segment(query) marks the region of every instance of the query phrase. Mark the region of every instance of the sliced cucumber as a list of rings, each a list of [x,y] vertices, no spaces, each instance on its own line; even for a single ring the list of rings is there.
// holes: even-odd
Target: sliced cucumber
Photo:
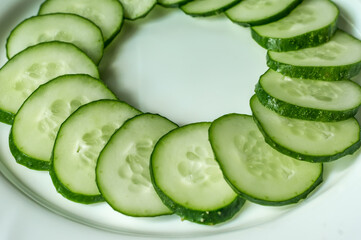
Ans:
[[[47,15],[37,16],[29,18],[20,23],[11,33],[7,41],[6,47],[8,58],[12,58],[14,55],[30,46],[32,46],[42,42],[55,41],[59,41],[72,43],[83,51],[97,64],[98,64],[103,55],[104,42],[102,34],[99,28],[92,22],[80,16],[72,14],[51,14]]]
[[[180,7],[186,14],[193,16],[209,16],[221,13],[237,4],[241,0],[194,0],[185,4]]]
[[[88,19],[95,23],[101,30],[104,38],[104,44],[108,45],[111,41],[117,34],[120,30],[123,22],[123,8],[119,0],[75,0],[46,0],[41,6],[39,10],[39,15],[47,14],[52,13],[71,13],[79,15]]]
[[[322,163],[311,163],[297,160],[282,154],[275,150],[266,143],[263,138],[251,116],[236,114],[230,114],[221,117],[214,121],[211,126],[209,132],[209,138],[213,151],[226,179],[237,193],[246,199],[259,204],[277,206],[295,203],[307,197],[322,181],[322,176],[323,168]]]
[[[107,202],[117,211],[130,216],[143,217],[156,216],[173,213],[162,202],[154,189],[150,179],[149,164],[151,154],[158,139],[171,130],[177,127],[177,125],[166,119],[158,115],[150,114],[142,114],[127,121],[112,137],[100,154],[96,170],[97,183],[100,191]]]
[[[46,42],[30,47],[16,55],[5,64],[0,70],[0,121],[11,124],[16,113],[27,97],[40,85],[60,75],[81,73],[90,75],[96,78],[100,77],[99,76],[98,68],[88,56],[72,44],[59,42]]]
[[[344,120],[353,116],[356,114],[361,104],[361,87],[354,82],[349,80],[337,81],[327,81],[293,78],[285,76],[270,69],[260,78],[255,91],[260,102],[267,107],[283,116],[307,120],[326,121],[337,121]]]
[[[251,32],[253,38],[258,44],[267,49],[275,51],[287,51],[300,49],[308,47],[312,47],[329,41],[337,28],[337,20],[339,15],[339,11],[336,5],[328,0],[305,0],[299,5],[287,16],[277,21],[264,25],[252,27]]]
[[[278,20],[283,17],[289,14],[296,6],[302,2],[302,0],[243,0],[233,7],[229,9],[225,12],[226,16],[232,21],[241,25],[246,26],[253,26],[265,24]]]
[[[146,16],[153,8],[156,4],[158,0],[120,0],[124,8],[124,17],[127,19],[133,20],[141,18]]]
[[[116,99],[115,95],[99,80],[86,75],[63,75],[41,86],[29,96],[16,114],[9,138],[11,151],[17,162],[31,169],[44,170],[49,170],[51,156],[54,143],[59,127],[66,118],[80,106],[89,102],[101,99]]]
[[[191,0],[157,0],[157,3],[165,7],[178,7],[188,2],[193,1]]]
[[[314,162],[326,162],[338,159],[346,155],[354,153],[361,146],[360,133],[360,126],[355,118],[350,118],[346,120],[335,122],[324,122],[303,120],[292,118],[288,118],[280,115],[262,105],[256,96],[252,96],[250,103],[254,118],[265,138],[266,142],[279,151],[296,159]]]
[[[267,56],[267,65],[274,70],[288,76],[299,78],[317,79],[326,80],[339,80],[348,79],[358,74],[361,69],[361,41],[342,31],[338,30],[329,42],[316,47],[301,49],[296,51],[280,52],[268,51]]]
[[[59,193],[68,199],[76,202],[85,203],[92,203],[104,200],[99,191],[96,182],[95,169],[98,157],[100,152],[111,136],[126,120],[140,113],[139,111],[125,103],[114,100],[100,100],[92,102],[80,107],[64,121],[59,130],[55,141],[52,155],[50,173],[53,183]]]
[[[198,223],[211,225],[223,222],[233,217],[240,209],[244,202],[230,187],[224,179],[221,171],[214,157],[208,138],[208,130],[211,123],[195,123],[178,128],[167,134],[158,141],[152,154],[150,163],[151,177],[154,186],[163,203],[183,219]]]

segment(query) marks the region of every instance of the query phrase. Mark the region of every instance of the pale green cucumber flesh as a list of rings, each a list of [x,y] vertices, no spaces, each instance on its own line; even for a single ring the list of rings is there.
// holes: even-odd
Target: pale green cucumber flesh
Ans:
[[[269,69],[260,79],[255,90],[258,98],[262,104],[283,116],[307,120],[326,121],[340,121],[354,116],[357,112],[361,104],[361,87],[354,82],[349,80],[337,81],[326,81],[294,78],[288,77]]]
[[[64,75],[48,82],[48,83],[41,86],[26,100],[16,115],[11,130],[12,139],[9,141],[12,146],[12,152],[16,160],[20,163],[30,168],[38,162],[45,165],[42,169],[48,169],[52,152],[54,142],[59,128],[62,122],[73,112],[80,106],[89,102],[101,99],[116,99],[115,95],[99,80],[86,75]],[[27,164],[31,162],[35,162],[32,164]]]
[[[140,112],[127,104],[116,100],[98,100],[81,106],[64,121],[59,130],[55,141],[52,155],[50,173],[54,185],[59,193],[70,200],[83,203],[92,203],[97,202],[103,199],[96,184],[95,170],[99,153],[108,141],[111,136],[127,119],[131,118],[140,113]]]
[[[324,122],[304,120],[284,117],[269,109],[262,105],[256,96],[252,96],[250,103],[254,118],[265,138],[266,142],[279,151],[296,159],[314,162],[326,162],[336,160],[346,155],[354,153],[360,146],[361,142],[360,137],[360,126],[355,118],[350,118],[342,121],[332,122]]]
[[[158,141],[152,154],[150,163],[151,177],[154,187],[165,205],[169,207],[174,213],[187,220],[198,223],[211,225],[223,222],[233,217],[239,210],[242,206],[244,202],[231,188],[224,179],[221,171],[214,157],[208,138],[208,130],[211,123],[195,123],[178,128],[170,132],[164,136]]]
[[[97,182],[100,191],[109,205],[117,211],[129,216],[144,217],[157,216],[167,214],[173,213],[169,208],[165,206],[155,191],[150,178],[149,163],[151,154],[158,139],[171,130],[177,128],[177,125],[166,119],[158,115],[150,114],[142,114],[129,120],[122,125],[111,138],[102,151],[99,157],[96,170]]]
[[[153,8],[157,4],[157,0],[120,0],[121,3],[124,9],[124,17],[127,19],[131,20],[135,20],[146,16]]]
[[[30,46],[32,46],[42,42],[59,41],[72,43],[83,51],[97,64],[98,64],[103,54],[104,43],[102,34],[99,28],[92,22],[78,15],[58,13],[57,14],[53,14],[37,16],[32,17],[25,20],[18,25],[12,31],[9,36],[6,44],[7,54],[8,58],[12,58],[14,55]]]
[[[157,3],[165,7],[178,7],[188,2],[193,1],[191,0],[158,0]]]
[[[229,114],[216,119],[212,124],[209,131],[209,138],[213,151],[225,177],[235,191],[248,200],[260,204],[277,206],[295,203],[307,197],[322,181],[322,174],[323,170],[322,163],[312,163],[300,161],[280,153],[267,144],[251,116],[236,114]]]
[[[99,77],[98,69],[94,62],[80,50],[72,44],[59,42],[45,42],[28,48],[16,55],[5,64],[0,70],[0,112],[2,112],[0,120],[7,123],[12,123],[12,117],[16,114],[20,107],[30,94],[41,85],[58,76],[66,74],[87,74],[97,78]]]
[[[241,0],[194,0],[185,4],[180,7],[186,14],[193,16],[208,16],[217,14],[223,12],[237,4]]]

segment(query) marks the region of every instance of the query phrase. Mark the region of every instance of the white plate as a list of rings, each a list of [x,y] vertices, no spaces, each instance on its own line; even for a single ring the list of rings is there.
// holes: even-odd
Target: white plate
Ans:
[[[63,198],[55,191],[47,172],[37,172],[16,164],[8,149],[9,126],[0,123],[0,200],[0,239],[30,239],[52,239],[79,238],[96,239],[100,237],[111,239],[141,237],[148,238],[210,238],[219,239],[219,237],[257,239],[261,237],[283,239],[352,239],[361,234],[358,226],[361,219],[361,211],[359,205],[361,194],[358,183],[361,179],[361,160],[360,151],[355,154],[325,165],[325,182],[312,196],[297,205],[284,207],[265,207],[247,203],[243,210],[233,220],[218,226],[204,226],[180,220],[177,216],[169,216],[153,218],[133,218],[124,216],[114,211],[104,203],[87,206],[71,202]],[[145,112],[159,113],[181,125],[199,121],[211,121],[224,114],[233,112],[250,114],[248,103],[258,78],[267,68],[265,62],[265,50],[260,47],[251,39],[249,30],[232,23],[223,16],[207,18],[192,18],[175,9],[171,10],[157,7],[144,19],[126,23],[121,33],[106,51],[100,67],[101,77],[120,98]],[[5,43],[11,29],[22,20],[36,14],[42,0],[1,0],[0,17],[0,61],[2,66],[6,61],[5,52]],[[342,10],[341,27],[360,39],[361,17],[358,13],[361,8],[361,0],[336,1]],[[356,81],[361,82],[361,77],[357,76]]]

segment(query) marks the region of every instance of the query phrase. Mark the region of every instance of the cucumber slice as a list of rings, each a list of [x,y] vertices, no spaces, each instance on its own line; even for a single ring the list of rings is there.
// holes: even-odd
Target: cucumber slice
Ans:
[[[154,189],[150,179],[149,164],[151,154],[155,145],[159,138],[173,129],[177,128],[177,125],[166,119],[158,115],[150,114],[142,114],[127,121],[111,138],[100,154],[96,170],[97,183],[100,191],[107,202],[114,209],[126,215],[140,217],[148,217],[173,213],[162,202]]]
[[[79,49],[72,44],[60,42],[45,42],[28,48],[16,55],[5,64],[0,70],[0,121],[5,123],[12,124],[14,116],[27,97],[40,85],[60,75],[81,73],[90,75],[96,78],[100,77],[99,76],[98,68],[90,58]]]
[[[48,170],[54,142],[59,128],[62,122],[73,112],[80,106],[89,102],[101,99],[116,99],[115,95],[99,80],[86,75],[63,75],[41,86],[29,96],[16,114],[9,138],[10,146],[11,151],[17,162],[31,169],[44,170]]]
[[[252,96],[250,103],[254,118],[264,136],[267,143],[282,153],[300,160],[315,162],[326,162],[338,159],[346,155],[354,153],[361,146],[360,133],[360,126],[355,118],[350,118],[346,120],[335,122],[323,122],[303,120],[292,118],[288,118],[280,115],[262,105],[256,96]]]
[[[296,6],[302,2],[302,0],[244,0],[239,3],[225,12],[226,16],[232,21],[243,26],[253,26],[265,24],[278,20],[283,17],[289,14]]]
[[[188,2],[193,1],[191,0],[157,0],[157,2],[158,4],[163,6],[166,7],[178,7]]]
[[[268,51],[267,56],[267,65],[272,69],[283,74],[291,77],[302,78],[328,80],[339,80],[348,79],[358,74],[361,69],[361,41],[342,31],[338,30],[329,42],[316,47],[301,49],[296,51],[280,52]]]
[[[59,41],[72,43],[83,51],[97,64],[98,64],[103,55],[103,50],[104,46],[102,33],[96,25],[87,19],[73,14],[51,14],[47,15],[37,16],[29,18],[20,23],[11,33],[7,41],[6,47],[7,51],[7,55],[10,60],[14,55],[30,46],[32,46],[42,42]]]
[[[100,152],[111,136],[126,120],[140,113],[139,111],[125,103],[114,100],[101,100],[92,102],[80,107],[64,121],[59,130],[55,140],[51,162],[50,173],[53,183],[59,193],[68,199],[76,202],[89,204],[95,202],[104,201],[97,187],[95,172],[96,163]]]
[[[361,104],[361,87],[354,82],[349,80],[337,81],[326,81],[306,79],[301,79],[288,77],[269,69],[260,79],[255,90],[258,98],[263,105],[283,116],[307,120],[326,121],[337,121],[344,120],[353,116],[356,114]]]
[[[287,16],[275,22],[259,26],[252,27],[251,30],[252,37],[258,44],[267,49],[275,51],[287,51],[300,49],[308,47],[312,47],[329,41],[332,36],[335,32],[337,28],[337,21],[339,14],[339,10],[335,4],[328,0],[305,0],[299,5]]]
[[[221,171],[214,157],[208,138],[208,130],[211,123],[195,123],[178,128],[167,134],[158,141],[152,154],[150,164],[151,178],[155,189],[165,205],[182,218],[197,223],[211,225],[223,222],[233,217],[240,209],[245,201],[237,195],[231,188],[224,179]]]
[[[120,0],[124,8],[124,16],[126,19],[133,20],[141,18],[146,16],[153,8],[156,4],[158,0]]]
[[[239,0],[194,0],[187,3],[185,4],[180,7],[186,14],[193,16],[209,16],[221,13],[235,5],[241,1]]]
[[[101,30],[103,35],[104,41],[104,45],[107,46],[119,32],[121,28],[123,21],[123,8],[119,0],[75,0],[46,0],[40,7],[38,15],[42,15],[52,13],[72,13],[86,18],[90,20],[96,24]]]
[[[322,181],[322,177],[323,167],[322,163],[311,163],[297,160],[282,154],[275,150],[266,143],[263,138],[251,116],[236,114],[229,114],[216,119],[212,124],[209,131],[209,138],[213,151],[226,179],[236,192],[246,199],[253,202],[264,205],[278,206],[295,203],[307,197]]]

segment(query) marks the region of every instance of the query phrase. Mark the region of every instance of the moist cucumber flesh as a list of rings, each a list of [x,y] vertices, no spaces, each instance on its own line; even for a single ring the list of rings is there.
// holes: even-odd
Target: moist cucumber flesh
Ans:
[[[151,154],[158,139],[171,130],[177,128],[177,125],[166,119],[158,115],[150,114],[141,114],[125,122],[116,132],[111,138],[102,151],[99,157],[96,170],[97,182],[100,191],[107,202],[117,211],[130,216],[145,217],[162,215],[173,213],[170,209],[164,205],[155,191],[150,178],[149,163]]]
[[[14,55],[30,46],[36,45],[41,42],[58,41],[73,43],[75,45],[83,51],[97,64],[98,64],[103,54],[104,43],[102,34],[99,28],[92,22],[80,16],[72,14],[51,14],[47,15],[35,16],[25,20],[16,27],[11,33],[7,41],[6,47],[8,58],[12,58]]]
[[[335,160],[345,155],[354,153],[360,146],[360,128],[359,124],[355,118],[350,118],[346,120],[334,122],[324,122],[303,120],[292,118],[288,118],[280,115],[262,105],[256,96],[253,96],[250,101],[251,108],[255,119],[262,133],[264,134],[266,142],[276,149],[283,153],[295,158],[313,162],[323,162]]]
[[[304,198],[322,182],[322,174],[323,170],[322,163],[311,163],[297,160],[280,153],[268,145],[261,134],[251,116],[236,114],[228,114],[215,120],[210,127],[209,134],[210,143],[226,179],[240,195],[250,201],[264,205],[283,205],[295,203]]]
[[[305,0],[286,16],[277,21],[259,26],[251,27],[253,39],[263,47],[270,50],[279,51],[287,51],[305,48],[306,47],[316,46],[329,40],[337,29],[337,21],[339,13],[337,6],[328,0]]]
[[[260,79],[255,90],[258,98],[262,104],[282,115],[296,118],[323,121],[337,121],[346,119],[355,115],[361,104],[361,87],[354,82],[349,80],[331,81],[327,81],[307,79],[292,78],[281,74],[269,69]]]
[[[18,162],[30,168],[46,170],[48,169],[55,139],[59,128],[62,122],[73,112],[80,106],[89,102],[101,99],[116,99],[115,95],[99,80],[86,75],[63,75],[39,87],[23,104],[14,118],[14,122],[11,130],[10,145],[13,155]]]
[[[158,0],[157,3],[165,7],[177,7],[188,2],[193,1],[191,0]]]
[[[51,162],[50,174],[57,191],[70,200],[83,203],[91,203],[103,200],[96,184],[95,169],[98,157],[100,152],[111,136],[127,119],[131,118],[140,113],[140,112],[127,104],[116,100],[97,100],[89,103],[80,107],[66,119],[59,129],[57,136],[55,140]]]
[[[108,45],[110,42],[120,30],[123,22],[123,8],[121,4],[118,0],[75,0],[46,0],[41,6],[39,10],[39,15],[42,15],[52,13],[71,13],[79,15],[88,19],[95,23],[101,30],[104,38],[105,45]]]
[[[5,114],[3,119],[0,120],[10,124],[12,123],[14,115],[29,95],[40,85],[58,76],[66,74],[74,74],[78,73],[87,74],[97,78],[99,77],[98,68],[90,58],[79,49],[72,44],[59,42],[45,42],[28,48],[16,55],[5,64],[0,70],[0,111]]]
[[[156,4],[158,0],[120,0],[124,8],[124,17],[128,19],[133,20],[146,16],[153,8]]]
[[[215,224],[226,221],[232,217],[237,213],[244,203],[231,188],[224,179],[221,171],[214,157],[208,138],[208,130],[211,123],[195,123],[178,128],[170,132],[161,138],[157,143],[151,157],[151,162],[150,166],[152,182],[158,194],[164,203],[176,214],[187,220],[202,224]]]
[[[224,11],[238,3],[241,0],[194,0],[185,4],[180,7],[185,13],[194,16],[207,16],[216,14]]]
[[[225,12],[226,16],[234,22],[241,24],[248,25],[260,25],[275,21],[285,16],[301,2],[301,0],[242,0],[241,2],[229,9]]]
[[[342,31],[338,30],[329,42],[323,44],[316,47],[301,49],[296,51],[280,52],[268,51],[267,58],[267,65],[274,70],[289,76],[294,77],[328,80],[341,80],[350,78],[358,74],[361,68],[361,41]]]

